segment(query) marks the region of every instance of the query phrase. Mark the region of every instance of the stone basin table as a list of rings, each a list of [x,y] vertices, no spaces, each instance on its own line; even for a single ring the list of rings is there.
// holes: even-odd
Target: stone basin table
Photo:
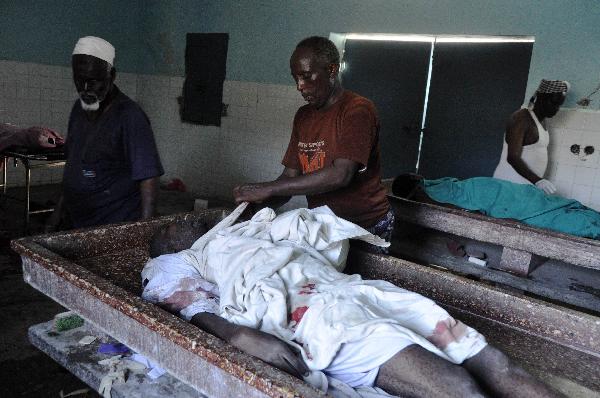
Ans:
[[[326,395],[303,382],[250,356],[162,309],[141,299],[141,270],[148,258],[148,242],[154,231],[179,217],[198,218],[212,226],[227,214],[226,210],[212,209],[200,212],[161,217],[149,221],[117,224],[96,228],[22,238],[11,242],[12,248],[21,255],[25,281],[62,305],[78,314],[108,335],[155,361],[179,379],[208,397],[322,397]],[[581,312],[512,293],[443,271],[391,257],[350,250],[347,272],[361,274],[366,279],[382,279],[425,295],[435,300],[455,316],[481,331],[490,341],[535,374],[555,385],[564,385],[580,387],[585,396],[593,396],[600,391],[600,318]]]

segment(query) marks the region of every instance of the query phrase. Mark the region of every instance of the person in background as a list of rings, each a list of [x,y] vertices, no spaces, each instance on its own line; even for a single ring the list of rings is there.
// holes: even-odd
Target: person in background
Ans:
[[[30,149],[37,149],[54,148],[63,145],[64,141],[63,137],[53,130],[43,127],[37,127],[22,128],[6,123],[0,123],[0,152],[13,147],[24,147]]]
[[[540,85],[531,99],[528,108],[518,110],[511,115],[507,125],[501,158],[492,177],[523,184],[533,184],[547,194],[552,194],[556,193],[556,187],[548,180],[544,178],[548,162],[548,151],[549,135],[547,130],[542,124],[545,119],[555,116],[563,103],[570,87],[568,82],[557,80],[548,80],[542,79]]]
[[[381,181],[379,138],[379,123],[374,104],[369,100],[343,88],[339,78],[340,56],[335,44],[323,37],[314,36],[302,40],[297,46],[290,59],[290,69],[298,90],[308,104],[300,108],[295,115],[290,142],[282,162],[285,168],[280,176],[274,181],[246,184],[234,188],[234,197],[237,203],[247,201],[277,207],[288,201],[292,195],[306,195],[309,208],[327,205],[338,215],[389,241],[392,233],[394,218]],[[385,254],[386,249],[366,245],[364,249]]]
[[[88,36],[79,39],[74,49],[72,59],[73,78],[79,97],[71,110],[66,145],[66,161],[63,180],[63,196],[48,223],[47,230],[52,230],[58,223],[64,211],[73,228],[88,227],[117,222],[147,219],[154,215],[158,185],[158,177],[163,174],[163,170],[148,117],[138,105],[119,90],[115,83],[116,71],[114,65],[115,49],[110,43],[98,37]]]

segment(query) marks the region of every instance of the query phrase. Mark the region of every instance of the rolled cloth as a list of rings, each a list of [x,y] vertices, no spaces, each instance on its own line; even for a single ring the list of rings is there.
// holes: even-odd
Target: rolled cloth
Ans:
[[[570,83],[566,81],[556,80],[550,80],[542,79],[538,88],[536,91],[536,94],[544,94],[561,93],[565,94],[569,91],[570,87]]]
[[[102,38],[91,36],[87,36],[79,39],[75,46],[72,54],[74,55],[81,54],[93,56],[101,59],[114,66],[115,51],[114,47],[108,42]]]

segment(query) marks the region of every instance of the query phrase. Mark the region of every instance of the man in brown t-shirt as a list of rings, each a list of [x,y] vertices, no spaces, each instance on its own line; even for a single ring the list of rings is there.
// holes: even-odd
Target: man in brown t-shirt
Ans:
[[[296,114],[289,146],[282,162],[285,168],[282,174],[274,181],[241,185],[233,189],[236,202],[246,201],[260,203],[268,201],[268,205],[275,207],[288,201],[291,195],[306,195],[310,209],[326,204],[339,216],[353,222],[386,239],[390,239],[393,226],[393,217],[380,176],[379,123],[373,103],[367,99],[342,88],[339,78],[339,54],[334,44],[328,39],[315,36],[302,40],[297,46],[290,60],[291,73],[301,94],[308,104],[300,108]]]

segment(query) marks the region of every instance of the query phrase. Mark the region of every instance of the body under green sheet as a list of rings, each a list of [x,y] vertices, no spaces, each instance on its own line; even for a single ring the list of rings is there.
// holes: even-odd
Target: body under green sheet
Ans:
[[[600,239],[600,213],[587,207],[575,200],[553,195],[547,195],[541,190],[532,185],[526,184],[518,184],[498,179],[487,177],[478,177],[461,180],[454,178],[447,177],[434,180],[423,180],[422,184],[428,196],[436,202],[450,204],[467,210],[478,211],[486,215],[497,218],[515,219],[529,225],[583,237],[595,239]]]

